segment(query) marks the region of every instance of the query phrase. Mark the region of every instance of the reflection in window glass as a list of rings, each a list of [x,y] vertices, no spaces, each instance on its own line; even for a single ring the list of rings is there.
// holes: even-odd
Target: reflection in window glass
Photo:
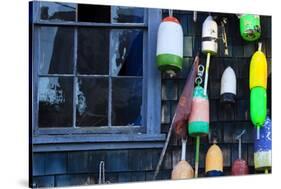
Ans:
[[[111,9],[111,14],[112,14],[111,18],[111,22],[114,23],[143,23],[144,21],[144,9],[142,8],[136,8],[120,6],[112,6]]]
[[[108,78],[79,78],[78,81],[76,93],[76,111],[77,121],[76,125],[79,126],[108,126]]]
[[[73,72],[74,50],[74,28],[58,27],[41,27],[40,30],[40,74],[69,74]]]
[[[142,76],[143,68],[143,32],[140,30],[112,30],[111,33],[110,47],[111,55],[110,57],[112,74],[114,76]]]
[[[110,31],[106,29],[79,28],[78,31],[78,51],[77,70],[79,74],[102,74],[107,75],[109,70],[109,65],[108,61],[109,57],[109,35]]]
[[[68,3],[50,2],[40,2],[40,16],[41,20],[46,20],[53,21],[51,20],[58,21],[75,21],[76,9],[76,5],[74,4]]]
[[[68,127],[72,126],[72,117],[73,111],[72,112],[73,101],[73,79],[64,77],[43,77],[39,79],[38,93],[39,103],[39,127]]]
[[[110,23],[111,14],[110,13],[111,8],[110,6],[100,5],[79,4],[78,5],[78,21],[81,22],[87,22],[106,23]]]
[[[124,78],[113,78],[112,81],[112,125],[118,126],[133,125],[141,125],[142,123],[142,118],[141,114],[142,110],[142,79]]]

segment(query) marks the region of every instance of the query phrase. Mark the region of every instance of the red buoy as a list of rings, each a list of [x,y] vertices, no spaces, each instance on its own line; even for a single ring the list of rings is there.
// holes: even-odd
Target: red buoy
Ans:
[[[242,136],[245,132],[245,130],[243,130],[241,134],[240,134],[235,138],[239,141],[238,152],[238,159],[236,159],[233,163],[231,173],[233,175],[244,175],[248,174],[249,171],[248,166],[246,161],[241,158],[241,140]]]

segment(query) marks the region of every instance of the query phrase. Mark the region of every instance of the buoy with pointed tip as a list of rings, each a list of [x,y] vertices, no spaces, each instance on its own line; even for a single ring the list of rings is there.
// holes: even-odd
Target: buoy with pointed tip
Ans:
[[[272,148],[272,126],[271,119],[268,117],[267,117],[263,127],[260,130],[260,139],[256,139],[255,141],[254,148],[254,165],[256,170],[259,171],[263,171],[266,173],[267,173],[271,170],[272,162],[271,158]]]
[[[241,151],[241,144],[242,136],[245,132],[245,130],[243,130],[242,133],[237,136],[236,139],[237,140],[239,141],[238,146],[238,159],[236,159],[233,163],[231,173],[233,175],[244,175],[248,174],[249,170],[247,163],[243,158],[242,160]]]
[[[257,130],[257,137],[255,138],[259,139],[259,133],[260,127],[262,127],[266,118],[267,100],[267,95],[266,91],[267,85],[267,64],[266,59],[264,54],[261,50],[261,43],[259,43],[259,47],[257,53],[256,51],[252,57],[250,64],[250,78],[249,82],[250,92],[250,115],[252,123],[253,123]]]
[[[182,150],[181,161],[174,167],[172,171],[171,178],[172,180],[185,179],[189,179],[194,177],[194,173],[193,169],[189,163],[185,160],[186,152],[186,140],[182,140]]]
[[[240,17],[240,33],[243,39],[247,41],[254,41],[260,38],[261,34],[260,18],[258,15],[246,14],[242,14]]]
[[[208,16],[205,20],[202,27],[202,52],[206,54],[207,54],[206,67],[204,83],[204,95],[208,95],[207,94],[208,74],[209,72],[210,59],[211,55],[215,55],[217,54],[218,46],[217,42],[218,36],[218,28],[217,23],[213,20],[212,16]]]
[[[212,55],[213,55],[217,54],[218,46],[217,39],[218,41],[218,28],[217,23],[213,20],[212,16],[208,16],[203,23],[202,30],[202,52],[206,54],[209,53]]]
[[[208,150],[206,155],[205,168],[205,173],[207,177],[220,176],[224,175],[223,174],[223,155],[221,150],[218,145],[217,145],[215,141],[214,143]]]
[[[182,27],[179,22],[178,19],[172,16],[169,16],[164,18],[160,24],[158,31],[156,59],[157,65],[160,70],[165,72],[167,73],[172,77],[179,71],[182,69],[183,59],[183,32]]]
[[[224,71],[222,75],[221,82],[220,98],[220,102],[223,103],[229,103],[233,104],[235,103],[236,93],[236,76],[234,71],[229,65]]]

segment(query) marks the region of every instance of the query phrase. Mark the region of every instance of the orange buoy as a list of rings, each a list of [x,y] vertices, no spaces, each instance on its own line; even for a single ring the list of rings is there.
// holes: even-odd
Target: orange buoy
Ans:
[[[182,140],[182,150],[181,161],[174,167],[172,171],[171,178],[172,180],[185,179],[189,179],[194,177],[194,173],[193,169],[189,163],[185,160],[186,152],[186,140]]]

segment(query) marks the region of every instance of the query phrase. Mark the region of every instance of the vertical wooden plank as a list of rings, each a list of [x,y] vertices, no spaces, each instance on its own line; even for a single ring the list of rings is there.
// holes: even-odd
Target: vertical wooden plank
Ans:
[[[40,176],[38,177],[33,177],[33,182],[31,184],[33,188],[37,188],[48,187],[50,188],[55,186],[55,180],[54,176]]]
[[[128,161],[129,163],[128,154],[128,150],[114,150],[112,151],[107,151],[106,154],[105,167],[106,171],[110,172],[114,172],[127,171],[128,169]],[[139,162],[135,162],[136,164]]]
[[[133,171],[145,171],[152,170],[152,163],[153,161],[151,151],[153,150],[139,149],[137,150],[129,150],[128,169],[128,170]]]
[[[63,152],[62,153],[58,152],[59,153],[48,153],[44,154],[46,159],[45,160],[45,174],[49,175],[52,174],[63,174],[67,172],[67,154]]]
[[[85,173],[89,171],[88,157],[89,155],[88,151],[77,151],[73,152],[68,152],[67,167],[67,172],[70,173]]]
[[[145,40],[144,47],[146,50],[146,57],[145,62],[146,66],[145,71],[144,83],[146,94],[145,92],[146,112],[146,116],[147,134],[156,134],[160,133],[160,120],[161,98],[161,75],[156,65],[156,50],[157,36],[158,28],[162,18],[161,9],[148,9],[148,30],[145,34]]]

